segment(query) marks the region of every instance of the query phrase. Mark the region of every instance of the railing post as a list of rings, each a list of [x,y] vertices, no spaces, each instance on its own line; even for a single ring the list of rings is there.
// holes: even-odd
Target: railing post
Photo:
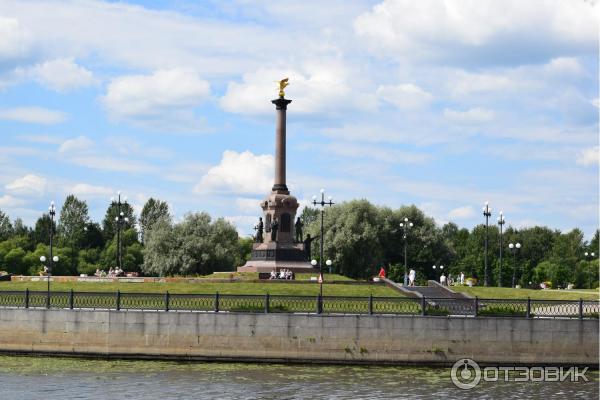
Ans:
[[[479,299],[477,295],[474,300],[474,316],[477,317],[478,315],[479,303]]]
[[[69,309],[71,309],[71,311],[74,307],[74,292],[72,288],[69,293]]]
[[[30,289],[26,288],[25,293],[25,308],[29,308],[29,290]]]
[[[526,316],[526,318],[531,318],[531,300],[529,296],[527,299]]]
[[[270,309],[269,310],[270,304],[270,297],[268,293],[265,296],[265,313],[269,313]]]
[[[165,311],[169,312],[170,300],[170,296],[169,291],[166,291],[164,302],[165,302]]]
[[[369,297],[368,310],[369,315],[372,315],[373,313],[373,299],[372,292]]]
[[[323,309],[322,306],[322,298],[320,294],[317,296],[317,300],[316,309],[317,314],[321,314]]]
[[[424,316],[426,315],[426,301],[425,296],[422,296],[421,299],[421,315]]]
[[[215,294],[215,305],[214,310],[215,312],[219,312],[219,294],[217,291]]]
[[[121,295],[120,290],[117,290],[116,295],[116,310],[118,311],[120,310],[121,302]]]
[[[583,319],[583,300],[581,297],[579,300],[579,318],[580,320]]]

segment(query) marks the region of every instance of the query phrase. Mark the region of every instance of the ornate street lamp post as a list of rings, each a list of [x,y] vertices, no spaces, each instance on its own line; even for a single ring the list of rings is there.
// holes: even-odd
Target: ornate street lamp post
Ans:
[[[505,222],[504,216],[502,211],[500,211],[499,215],[500,215],[497,220],[500,228],[500,232],[499,263],[500,263],[499,267],[498,286],[502,288],[502,269],[503,241],[503,226]]]
[[[409,221],[409,219],[405,217],[403,222],[400,223],[400,227],[401,227],[403,231],[404,253],[404,286],[408,286],[407,258],[407,234],[409,229],[413,227],[413,223]]]
[[[53,256],[53,235],[54,219],[56,212],[54,202],[51,202],[51,204],[49,207],[49,213],[51,221],[50,224],[49,240],[50,250],[50,257],[48,260],[49,264],[46,268],[47,291],[46,304],[46,308],[50,308],[50,280],[52,272],[53,264],[59,261],[59,256]],[[39,259],[43,265],[46,261],[46,257],[42,255]]]
[[[121,206],[127,204],[127,199],[125,196],[122,203],[121,198],[121,193],[120,191],[116,193],[118,195],[117,199],[111,197],[111,204],[117,206],[117,217],[116,215],[115,220],[117,227],[117,265],[122,271],[122,245],[121,232],[123,225],[129,223],[129,220],[121,210]]]
[[[515,286],[516,279],[516,257],[517,251],[521,248],[521,244],[520,243],[512,244],[514,243],[509,243],[509,248],[513,255],[513,268],[512,285],[513,289],[516,285]]]
[[[589,288],[592,289],[592,283],[593,277],[592,279],[594,269],[591,266],[588,267],[589,273]],[[586,252],[584,254],[586,258],[586,259],[593,260],[595,257],[595,253],[593,252],[590,253]]]
[[[487,255],[488,247],[488,235],[489,221],[489,217],[491,217],[491,209],[489,206],[489,202],[486,201],[484,206],[482,210],[485,217],[485,225],[486,227],[485,232],[485,236],[484,259],[484,286],[488,286],[488,253]]]
[[[322,275],[322,267],[324,255],[324,210],[326,205],[331,206],[336,203],[332,203],[332,197],[330,196],[328,197],[328,201],[325,201],[325,190],[321,188],[320,192],[321,196],[321,201],[317,201],[317,196],[313,196],[313,202],[312,202],[314,206],[319,205],[321,206],[321,220],[320,233],[321,231],[320,240],[320,252],[319,267],[320,275]],[[331,269],[331,264],[329,264],[329,273],[333,272]]]

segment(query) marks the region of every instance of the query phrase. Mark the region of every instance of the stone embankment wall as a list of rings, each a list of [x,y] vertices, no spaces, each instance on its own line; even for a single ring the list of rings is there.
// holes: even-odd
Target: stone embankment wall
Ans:
[[[43,353],[116,357],[215,360],[393,364],[434,364],[449,365],[462,358],[470,358],[482,364],[553,364],[598,366],[598,320],[412,316],[362,315],[270,314],[194,312],[18,309],[0,308],[0,351],[12,353]]]

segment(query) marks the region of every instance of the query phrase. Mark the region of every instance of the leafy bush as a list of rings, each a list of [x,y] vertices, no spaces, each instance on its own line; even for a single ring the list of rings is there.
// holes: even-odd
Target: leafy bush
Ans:
[[[519,310],[508,308],[504,308],[500,306],[491,306],[478,310],[478,315],[483,316],[521,316],[526,317],[526,310]]]

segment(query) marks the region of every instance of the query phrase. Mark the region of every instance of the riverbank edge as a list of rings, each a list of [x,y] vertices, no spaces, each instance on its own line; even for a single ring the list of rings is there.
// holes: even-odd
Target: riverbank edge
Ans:
[[[449,368],[456,362],[436,362],[384,361],[376,362],[365,360],[334,360],[291,358],[284,359],[282,358],[216,357],[170,355],[132,354],[75,353],[63,352],[17,351],[6,351],[0,349],[0,355],[4,356],[27,357],[50,357],[89,360],[97,360],[114,361],[118,360],[133,361],[152,361],[202,363],[236,363],[259,364],[302,365],[326,365],[337,366],[341,365],[397,367]],[[592,371],[600,371],[600,365],[592,363],[523,363],[519,362],[503,363],[477,362],[480,367],[561,367],[568,368],[572,367],[587,368]]]
[[[536,319],[493,317],[468,318],[464,317],[332,314],[283,314],[92,310],[26,309],[5,309],[0,309],[0,354],[25,354],[112,359],[128,359],[329,364],[433,366],[450,366],[459,359],[471,358],[481,365],[528,366],[585,366],[598,368],[598,322],[594,320],[560,319]]]

